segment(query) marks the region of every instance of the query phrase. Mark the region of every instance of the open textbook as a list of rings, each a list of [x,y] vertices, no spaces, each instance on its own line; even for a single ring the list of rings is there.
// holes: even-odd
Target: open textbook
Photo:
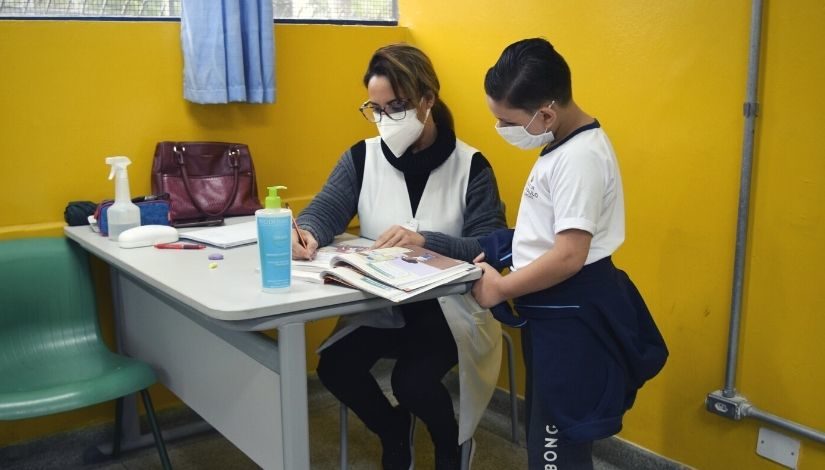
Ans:
[[[421,247],[414,246],[368,249],[372,241],[364,239],[350,239],[336,242],[319,250],[315,260],[307,262],[293,261],[293,277],[318,282],[334,282],[360,289],[396,302],[404,300],[436,287],[461,278],[478,268],[469,263],[451,258]]]
[[[332,259],[337,255],[357,252],[367,250],[371,247],[374,241],[369,239],[356,237],[346,233],[335,237],[333,243],[318,249],[315,256],[312,260],[292,260],[293,271],[313,273],[321,273],[332,266]],[[318,282],[321,282],[321,277],[317,276]]]

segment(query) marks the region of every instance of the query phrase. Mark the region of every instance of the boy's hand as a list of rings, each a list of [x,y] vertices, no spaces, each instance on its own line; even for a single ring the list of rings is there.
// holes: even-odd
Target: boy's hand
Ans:
[[[474,260],[476,266],[482,269],[482,277],[475,282],[472,289],[472,293],[479,305],[484,308],[489,308],[500,303],[505,300],[504,296],[500,293],[499,285],[503,278],[492,266],[484,262],[477,262]]]

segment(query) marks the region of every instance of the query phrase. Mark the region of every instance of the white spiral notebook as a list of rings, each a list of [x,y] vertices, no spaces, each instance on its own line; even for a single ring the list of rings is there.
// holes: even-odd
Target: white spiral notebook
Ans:
[[[181,232],[178,237],[198,242],[207,244],[221,248],[228,248],[255,243],[257,243],[257,224],[253,219],[252,221],[229,225],[200,229],[191,231]]]

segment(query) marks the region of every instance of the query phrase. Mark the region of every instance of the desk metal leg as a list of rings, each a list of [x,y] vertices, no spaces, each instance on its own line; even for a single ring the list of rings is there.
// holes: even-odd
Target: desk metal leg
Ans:
[[[116,410],[115,425],[120,425],[120,445],[116,452],[126,451],[144,446],[148,446],[149,442],[144,439],[142,445],[136,394],[132,394],[121,398]],[[123,327],[123,312],[122,299],[120,293],[120,277],[116,269],[110,267],[110,280],[114,314],[116,342],[118,353],[124,354],[121,331]],[[96,446],[100,456],[106,456],[112,455],[114,450],[112,444],[107,443]],[[87,460],[93,461],[100,459],[87,452]]]
[[[305,470],[310,468],[309,446],[307,380],[306,369],[305,326],[302,322],[278,326],[278,340],[279,346],[282,425],[284,469],[289,470]]]
[[[155,442],[152,433],[142,434],[140,428],[140,421],[136,393],[122,398],[122,402],[117,406],[115,424],[119,422],[121,435],[120,440],[119,452],[125,452],[154,446]],[[123,318],[124,310],[121,292],[121,280],[119,272],[115,268],[110,268],[110,279],[115,321],[116,344],[119,353],[125,354],[122,335],[125,327]],[[203,421],[179,426],[175,428],[162,431],[163,439],[168,442],[214,430],[209,424]],[[89,463],[96,462],[115,454],[112,443],[103,443],[87,451],[85,458]]]
[[[140,431],[137,400],[136,401],[137,394],[133,394],[122,398],[122,403],[118,410],[122,413],[116,417],[116,422],[120,419],[122,450],[127,450],[132,447],[132,443],[139,441],[141,436]],[[110,278],[115,324],[115,330],[117,349],[120,354],[125,354],[124,349],[122,336],[124,311],[122,303],[122,298],[120,294],[120,277],[118,271],[110,267]],[[104,452],[104,446],[100,446],[99,449]]]

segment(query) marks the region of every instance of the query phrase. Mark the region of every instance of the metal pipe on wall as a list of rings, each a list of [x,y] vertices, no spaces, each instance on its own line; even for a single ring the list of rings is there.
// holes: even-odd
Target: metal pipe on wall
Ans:
[[[799,424],[760,410],[752,405],[746,412],[746,416],[760,420],[784,429],[789,430],[815,441],[825,444],[825,434],[819,431],[804,425]]]
[[[754,406],[743,396],[737,392],[735,386],[739,346],[745,261],[747,244],[747,231],[749,223],[749,215],[755,128],[755,121],[758,114],[757,91],[758,87],[759,57],[761,49],[761,30],[763,7],[763,0],[753,0],[752,9],[746,99],[744,106],[744,114],[745,118],[737,225],[728,348],[724,389],[709,393],[706,398],[706,407],[708,411],[735,420],[740,420],[747,417],[757,419],[803,436],[820,443],[825,443],[825,433],[803,425],[760,410]]]
[[[753,148],[757,110],[757,96],[759,63],[761,46],[762,0],[753,0],[752,9],[748,71],[744,109],[745,120],[741,169],[734,266],[733,286],[730,321],[724,396],[731,397],[735,395],[735,384],[740,334],[741,314],[748,226],[753,159]]]

